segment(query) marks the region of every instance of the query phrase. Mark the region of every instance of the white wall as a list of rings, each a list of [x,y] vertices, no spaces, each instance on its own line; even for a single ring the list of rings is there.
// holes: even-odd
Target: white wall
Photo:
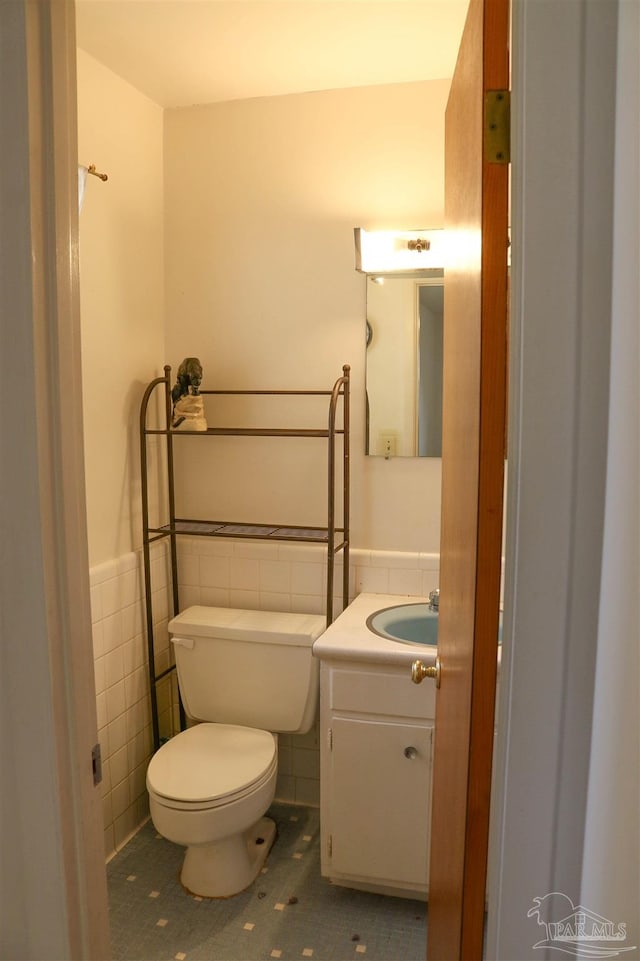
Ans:
[[[175,367],[188,355],[200,356],[208,388],[330,388],[346,362],[352,366],[352,529],[354,545],[365,549],[439,550],[440,460],[364,459],[365,278],[354,270],[353,227],[441,227],[443,214],[443,129],[448,80],[250,100],[168,111],[165,120],[166,360]],[[305,444],[225,444],[198,446],[196,466],[184,471],[182,494],[193,512],[221,507],[227,519],[317,524],[315,503],[324,504],[324,462]]]
[[[110,178],[105,182],[88,176],[80,218],[80,280],[84,421],[89,554],[91,570],[93,640],[99,738],[103,757],[102,795],[106,854],[122,844],[149,811],[144,776],[152,749],[143,611],[140,546],[142,542],[138,414],[141,397],[148,382],[163,371],[164,357],[163,194],[163,110],[82,51],[78,49],[78,158],[85,167],[91,163]],[[152,476],[157,464],[152,451],[151,468]]]
[[[83,391],[89,553],[91,566],[124,555],[141,545],[138,425],[139,402],[146,384],[161,372],[164,362],[163,251],[163,110],[80,49],[78,53],[78,92],[79,162],[86,166],[92,163],[110,177],[106,183],[88,176],[80,222],[80,259]]]

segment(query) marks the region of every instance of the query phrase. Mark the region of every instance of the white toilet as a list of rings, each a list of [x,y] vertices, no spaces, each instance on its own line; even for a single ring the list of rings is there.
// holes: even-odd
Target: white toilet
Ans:
[[[324,616],[194,606],[177,615],[168,625],[175,651],[179,688],[187,716],[198,723],[167,741],[152,758],[146,775],[151,817],[159,834],[187,848],[180,879],[187,891],[208,898],[230,897],[249,886],[261,870],[275,836],[275,823],[264,816],[274,796],[277,772],[277,733],[305,733],[311,728],[316,714],[318,694],[318,661],[312,655],[312,643],[326,629]]]

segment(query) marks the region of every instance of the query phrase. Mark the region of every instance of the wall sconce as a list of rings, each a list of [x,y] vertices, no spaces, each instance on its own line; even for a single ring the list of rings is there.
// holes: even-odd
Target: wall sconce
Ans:
[[[444,230],[390,231],[368,231],[361,228],[354,228],[356,259],[356,270],[366,274],[378,274],[429,271],[444,268],[445,261],[444,250]]]

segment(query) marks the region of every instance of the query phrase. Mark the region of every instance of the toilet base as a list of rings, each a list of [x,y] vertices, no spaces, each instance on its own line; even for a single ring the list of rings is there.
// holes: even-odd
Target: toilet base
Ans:
[[[275,839],[276,825],[272,819],[263,817],[245,832],[208,844],[187,847],[180,878],[183,887],[191,894],[209,898],[225,898],[234,896],[249,887],[261,870]]]

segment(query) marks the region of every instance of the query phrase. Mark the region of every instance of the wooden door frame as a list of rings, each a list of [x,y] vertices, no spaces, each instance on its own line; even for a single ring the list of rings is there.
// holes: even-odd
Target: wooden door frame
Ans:
[[[610,331],[616,60],[616,4],[513,1],[513,41],[512,152],[513,171],[511,371],[504,642],[500,684],[497,768],[493,797],[487,957],[499,961],[539,958],[542,951],[533,948],[542,930],[527,915],[535,897],[559,890],[578,902],[580,897],[593,706],[605,486]]]
[[[84,480],[78,277],[78,215],[75,10],[73,1],[18,0],[0,5],[3,88],[12,94],[0,99],[0,122],[4,134],[0,186],[2,281],[0,292],[3,415],[0,433],[3,448],[2,497],[3,536],[12,549],[12,559],[2,572],[3,740],[3,800],[9,811],[3,822],[3,925],[1,949],[5,956],[28,958],[105,959],[110,957],[101,789],[94,785],[92,751],[97,739]]]

